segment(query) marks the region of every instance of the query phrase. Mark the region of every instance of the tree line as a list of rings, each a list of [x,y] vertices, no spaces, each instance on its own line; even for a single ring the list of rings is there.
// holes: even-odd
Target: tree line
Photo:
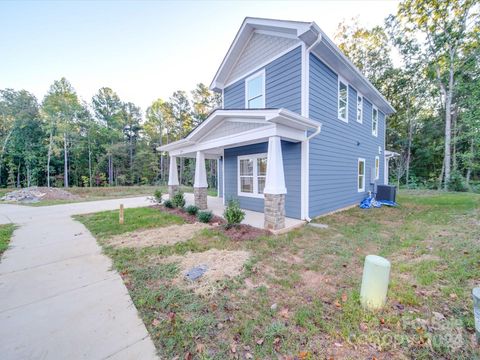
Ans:
[[[395,150],[401,155],[394,160],[394,173],[396,182],[411,187],[441,188],[455,190],[480,189],[479,181],[480,159],[480,11],[478,0],[406,0],[400,3],[396,14],[390,15],[383,26],[364,28],[354,19],[340,24],[335,38],[340,48],[393,105],[397,113],[388,117],[387,140],[387,149]],[[394,51],[400,65],[394,65]]]
[[[107,87],[100,88],[89,103],[82,101],[71,84],[63,77],[52,84],[41,103],[27,90],[0,89],[0,186],[55,186],[59,187],[155,184],[165,184],[168,180],[168,156],[155,150],[159,146],[182,138],[207,117],[210,112],[221,104],[221,98],[201,83],[189,94],[184,91],[175,91],[167,102],[161,99],[153,102],[143,115],[141,109],[132,102],[123,102],[113,90]],[[194,161],[190,159],[180,159],[180,179],[184,185],[192,185]],[[216,185],[216,161],[207,162],[208,179],[211,187]]]
[[[400,3],[396,14],[390,15],[382,26],[365,28],[355,20],[341,22],[335,37],[340,48],[380,91],[398,112],[388,117],[387,148],[400,154],[393,162],[391,172],[399,186],[459,190],[480,190],[480,4],[474,0],[405,0]],[[207,117],[208,113],[221,104],[220,95],[209,91],[205,85],[199,84],[192,92],[177,91],[166,101],[159,99],[153,102],[144,114],[135,104],[122,101],[111,88],[101,88],[88,104],[80,100],[70,83],[65,78],[54,82],[40,104],[28,91],[0,90],[0,186],[50,185],[55,186],[94,186],[166,183],[168,176],[168,156],[156,151],[156,147],[182,138]],[[194,159],[179,159],[180,183],[191,186],[194,168]],[[207,164],[209,186],[215,186],[216,163],[210,160]]]

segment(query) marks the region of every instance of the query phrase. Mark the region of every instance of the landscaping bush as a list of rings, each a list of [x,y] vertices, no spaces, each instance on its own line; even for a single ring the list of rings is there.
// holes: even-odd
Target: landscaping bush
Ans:
[[[223,215],[227,222],[227,223],[226,227],[229,228],[233,226],[238,225],[244,220],[245,216],[245,212],[241,209],[238,201],[236,200],[229,200],[226,208]]]
[[[453,171],[450,176],[450,180],[448,182],[447,187],[449,191],[452,191],[463,192],[467,191],[467,188],[464,177],[462,176],[460,172],[456,171]]]
[[[154,199],[156,203],[161,204],[162,202],[162,195],[163,195],[161,190],[160,189],[156,189],[158,190],[155,190],[154,195]]]
[[[186,207],[185,210],[188,214],[193,215],[197,215],[198,211],[199,210],[197,206],[193,205],[190,205]]]
[[[209,223],[213,217],[213,215],[211,211],[199,211],[197,214],[197,218],[200,222],[205,223]]]
[[[163,203],[163,205],[167,208],[174,208],[174,205],[172,201],[168,199],[169,200],[165,200]]]
[[[173,197],[172,202],[172,203],[174,207],[182,208],[184,207],[186,202],[184,196],[183,192],[179,191],[178,192],[177,191]]]

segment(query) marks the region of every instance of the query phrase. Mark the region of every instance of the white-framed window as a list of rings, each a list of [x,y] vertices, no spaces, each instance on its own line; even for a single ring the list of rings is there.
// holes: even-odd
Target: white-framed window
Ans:
[[[256,109],[265,108],[265,72],[266,71],[262,70],[249,77],[245,80],[245,108],[250,109]]]
[[[338,119],[339,119],[345,122],[348,122],[348,84],[343,80],[339,77],[338,80]]]
[[[359,123],[363,123],[363,96],[359,94],[357,94],[357,122]]]
[[[379,178],[380,165],[380,161],[379,156],[376,156],[375,159],[375,180],[378,180]]]
[[[372,106],[372,135],[376,137],[378,136],[378,109],[374,106]]]
[[[357,188],[358,192],[364,192],[365,190],[365,159],[361,158],[358,158],[357,177]]]
[[[261,154],[253,154],[238,157],[238,196],[259,197],[263,197],[263,193],[265,185],[267,164],[267,156],[266,152]]]

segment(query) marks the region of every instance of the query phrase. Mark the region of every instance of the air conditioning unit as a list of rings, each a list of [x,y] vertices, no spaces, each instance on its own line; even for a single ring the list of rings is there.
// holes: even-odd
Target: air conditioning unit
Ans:
[[[377,200],[386,200],[394,202],[396,201],[396,187],[391,185],[377,185],[376,201]]]

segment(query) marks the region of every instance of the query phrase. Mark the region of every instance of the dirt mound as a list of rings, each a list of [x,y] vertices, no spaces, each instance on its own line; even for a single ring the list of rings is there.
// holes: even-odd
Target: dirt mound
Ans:
[[[151,246],[168,245],[172,245],[176,243],[186,241],[192,238],[200,230],[211,227],[210,225],[196,222],[198,223],[191,224],[173,225],[164,227],[142,230],[123,234],[115,236],[107,240],[107,243],[112,246],[122,248],[138,248]]]
[[[75,200],[80,198],[62,189],[57,188],[37,187],[30,187],[13,191],[8,193],[0,199],[0,200],[5,201],[10,201],[28,203],[33,203],[38,202],[42,200]]]
[[[213,295],[217,289],[217,283],[224,279],[236,277],[242,273],[245,262],[249,259],[251,253],[244,251],[232,251],[212,249],[207,251],[198,253],[188,253],[183,256],[174,255],[163,260],[167,263],[178,263],[181,271],[178,277],[175,281],[178,284],[182,284],[192,289],[199,295],[206,296]],[[191,269],[199,266],[205,266],[207,270],[200,278],[194,281],[186,280],[185,275]]]

